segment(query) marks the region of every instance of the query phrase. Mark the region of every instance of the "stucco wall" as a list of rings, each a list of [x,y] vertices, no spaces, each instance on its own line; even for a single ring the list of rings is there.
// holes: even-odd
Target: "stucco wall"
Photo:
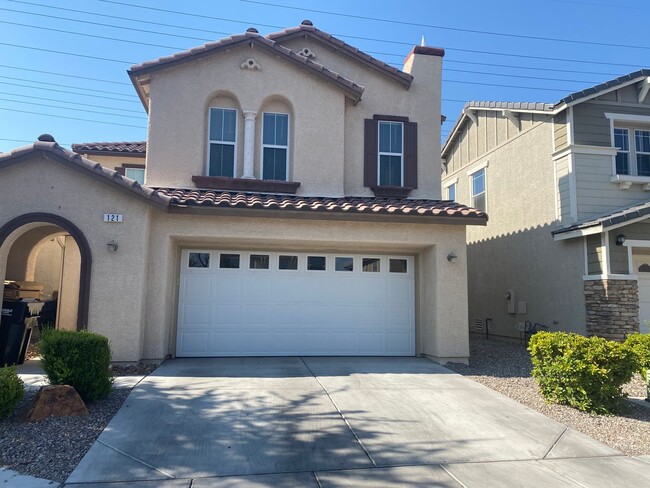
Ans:
[[[206,173],[208,108],[214,97],[221,94],[233,99],[242,111],[257,111],[255,157],[258,177],[261,153],[260,130],[264,106],[271,99],[283,100],[291,107],[290,172],[294,180],[302,183],[297,194],[331,196],[354,195],[372,195],[369,189],[363,186],[363,120],[376,114],[408,116],[412,122],[418,122],[418,189],[412,193],[413,197],[439,198],[440,194],[439,153],[437,142],[440,136],[440,95],[441,57],[416,54],[406,68],[416,78],[409,89],[377,72],[352,61],[313,40],[287,41],[287,47],[310,47],[317,53],[316,61],[366,87],[362,99],[355,107],[339,88],[257,48],[243,47],[151,74],[151,84],[147,184],[153,186],[167,186],[194,187],[191,176]],[[243,114],[238,112],[236,176],[241,176],[243,169]],[[251,56],[260,64],[261,70],[239,69],[242,63]]]
[[[136,155],[100,155],[80,153],[87,158],[100,163],[101,165],[113,170],[117,167],[121,167],[123,164],[146,165],[146,157],[144,154]]]
[[[467,173],[477,164],[488,162],[486,170],[487,210],[490,219],[486,227],[468,227],[468,254],[469,322],[473,331],[476,319],[492,318],[491,334],[518,337],[517,325],[527,320],[544,323],[554,328],[584,332],[585,316],[583,285],[584,265],[583,243],[579,240],[555,242],[551,233],[556,224],[556,179],[552,157],[552,123],[539,123],[519,134],[508,143],[477,158],[474,165],[469,164],[445,176],[443,184],[457,177],[457,201],[470,204],[470,179]],[[514,291],[515,313],[508,313],[508,304],[505,296],[507,291]],[[517,302],[526,302],[526,312],[522,313]]]
[[[70,221],[80,229],[88,240],[92,254],[92,265],[89,319],[89,329],[108,336],[115,352],[113,359],[119,361],[140,359],[142,346],[140,334],[144,321],[142,310],[146,277],[148,227],[147,223],[151,207],[143,202],[133,198],[125,198],[125,193],[58,162],[37,157],[3,169],[0,181],[0,192],[3,196],[3,203],[0,207],[0,226],[18,216],[33,212],[42,212],[55,214]],[[4,277],[7,251],[23,230],[14,233],[0,248],[0,278]],[[103,223],[103,213],[122,213],[125,221],[119,224]],[[116,253],[109,253],[106,243],[112,239],[121,245]],[[29,198],[25,198],[25,188],[29,188]]]
[[[467,304],[465,246],[465,227],[450,225],[428,225],[326,220],[290,219],[277,214],[272,218],[244,218],[233,216],[166,214],[157,212],[153,215],[149,253],[149,276],[146,312],[147,319],[144,334],[144,358],[159,358],[173,353],[175,337],[178,269],[178,256],[182,247],[281,250],[318,250],[324,252],[344,251],[411,254],[416,256],[418,263],[417,308],[417,351],[432,358],[467,358]],[[450,263],[445,257],[453,250],[459,255],[457,263]]]

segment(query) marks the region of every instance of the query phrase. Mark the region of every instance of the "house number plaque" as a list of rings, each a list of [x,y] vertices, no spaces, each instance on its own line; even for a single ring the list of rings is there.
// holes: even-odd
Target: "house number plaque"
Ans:
[[[115,214],[109,213],[111,214],[104,214],[104,222],[120,223],[123,222],[123,215],[121,214]]]

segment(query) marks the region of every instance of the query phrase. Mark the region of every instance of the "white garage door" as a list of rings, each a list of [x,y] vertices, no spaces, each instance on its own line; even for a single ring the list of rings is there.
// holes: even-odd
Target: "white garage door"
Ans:
[[[376,355],[411,356],[415,354],[414,277],[413,257],[393,256],[280,252],[262,252],[183,250],[181,256],[177,345],[177,357],[233,356],[350,355]]]

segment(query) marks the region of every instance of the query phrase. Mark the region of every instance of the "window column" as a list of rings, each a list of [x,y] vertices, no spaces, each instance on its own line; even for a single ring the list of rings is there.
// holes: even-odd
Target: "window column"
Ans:
[[[254,178],[254,151],[255,129],[255,121],[257,113],[256,111],[244,111],[244,149],[243,178]]]

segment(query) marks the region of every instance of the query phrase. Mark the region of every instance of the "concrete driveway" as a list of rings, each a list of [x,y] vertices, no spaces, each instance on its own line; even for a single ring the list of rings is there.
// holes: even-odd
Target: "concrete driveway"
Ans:
[[[65,484],[80,483],[103,486],[222,488],[265,487],[391,487],[395,486],[492,487],[579,487],[650,486],[650,459],[628,457],[491,390],[422,358],[226,358],[222,359],[180,359],[168,361],[138,385]]]

